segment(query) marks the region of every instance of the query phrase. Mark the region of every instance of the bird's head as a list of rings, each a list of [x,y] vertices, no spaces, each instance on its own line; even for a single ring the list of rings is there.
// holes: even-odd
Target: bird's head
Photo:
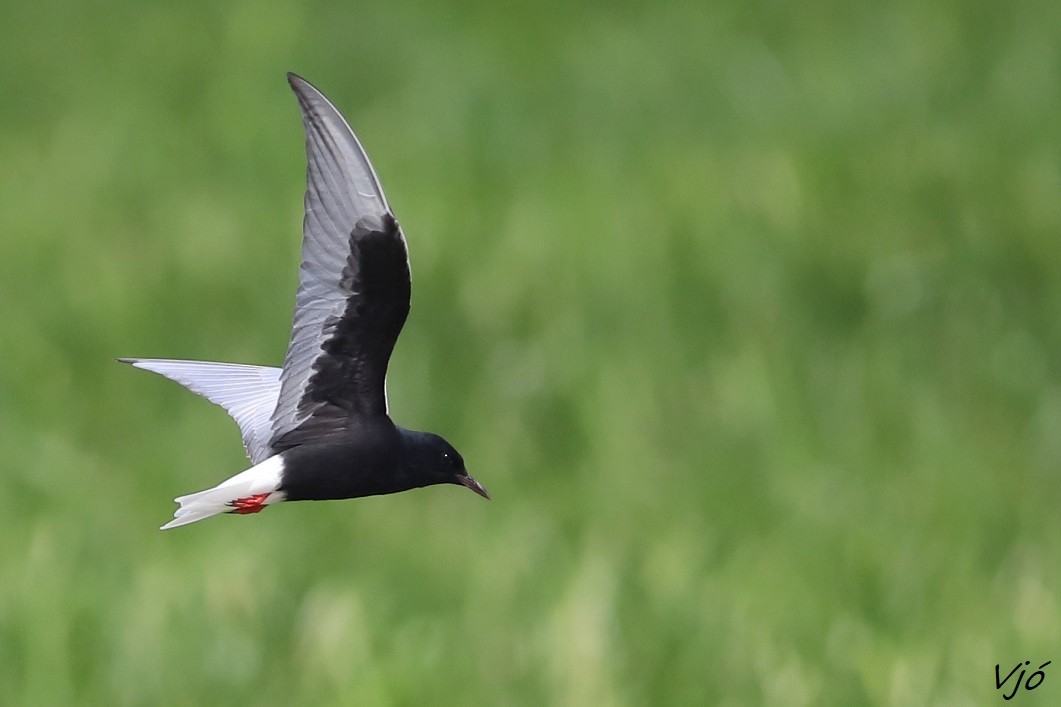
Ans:
[[[489,500],[490,496],[483,486],[468,474],[462,457],[453,446],[440,436],[431,433],[419,432],[410,433],[405,431],[407,449],[413,453],[407,455],[407,464],[412,467],[411,471],[426,480],[428,484],[449,483],[462,485]]]

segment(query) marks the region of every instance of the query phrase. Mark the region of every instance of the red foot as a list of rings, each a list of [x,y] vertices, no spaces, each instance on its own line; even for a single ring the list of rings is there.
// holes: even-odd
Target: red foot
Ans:
[[[271,493],[262,493],[247,497],[236,499],[226,504],[233,509],[228,513],[241,514],[249,514],[261,512],[265,507],[264,501]]]

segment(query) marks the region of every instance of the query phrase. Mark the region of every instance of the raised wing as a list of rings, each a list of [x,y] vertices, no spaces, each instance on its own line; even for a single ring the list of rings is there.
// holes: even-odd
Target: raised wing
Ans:
[[[270,443],[275,452],[341,431],[361,417],[386,414],[384,383],[388,361],[409,309],[410,288],[407,249],[403,234],[393,216],[371,163],[349,125],[325,96],[303,79],[289,73],[289,81],[299,101],[306,135],[307,171],[302,256],[292,335],[280,380],[281,390],[271,418],[273,433]]]
[[[269,443],[273,434],[271,418],[280,390],[281,369],[253,365],[165,359],[118,359],[135,367],[156,373],[179,383],[191,391],[198,394],[225,409],[238,424],[248,457],[255,465],[272,455]]]

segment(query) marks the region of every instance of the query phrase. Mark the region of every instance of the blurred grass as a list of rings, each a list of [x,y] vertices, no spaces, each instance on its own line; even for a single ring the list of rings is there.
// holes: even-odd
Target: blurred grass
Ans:
[[[1058,659],[1061,300],[1060,10],[1049,2],[780,5],[730,2],[467,4],[194,2],[157,6],[118,1],[6,3],[0,38],[0,358],[0,534],[0,704],[978,704],[994,699],[993,665]],[[304,164],[297,107],[282,78],[287,69],[306,75],[339,105],[366,143],[412,244],[414,309],[396,352],[388,388],[398,423],[445,434],[496,498],[489,505],[454,487],[344,503],[303,504],[158,534],[175,495],[212,484],[245,466],[235,428],[221,411],[167,382],[112,364],[116,355],[167,356],[279,364],[284,352],[295,285]],[[1059,691],[1049,673],[1037,696]]]

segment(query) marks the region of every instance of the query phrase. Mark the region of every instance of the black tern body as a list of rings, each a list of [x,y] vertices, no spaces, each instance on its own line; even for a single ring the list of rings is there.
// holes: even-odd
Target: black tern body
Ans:
[[[239,364],[159,359],[119,359],[175,381],[225,409],[238,424],[251,467],[210,489],[174,499],[180,506],[164,530],[223,513],[250,514],[282,501],[342,499],[393,493],[441,483],[460,484],[488,499],[487,491],[467,473],[461,455],[439,435],[400,428],[389,417],[385,389],[388,361],[410,308],[410,274],[406,240],[365,151],[343,117],[320,90],[292,73],[287,78],[299,101],[306,135],[307,171],[302,257],[292,333],[283,368]]]

